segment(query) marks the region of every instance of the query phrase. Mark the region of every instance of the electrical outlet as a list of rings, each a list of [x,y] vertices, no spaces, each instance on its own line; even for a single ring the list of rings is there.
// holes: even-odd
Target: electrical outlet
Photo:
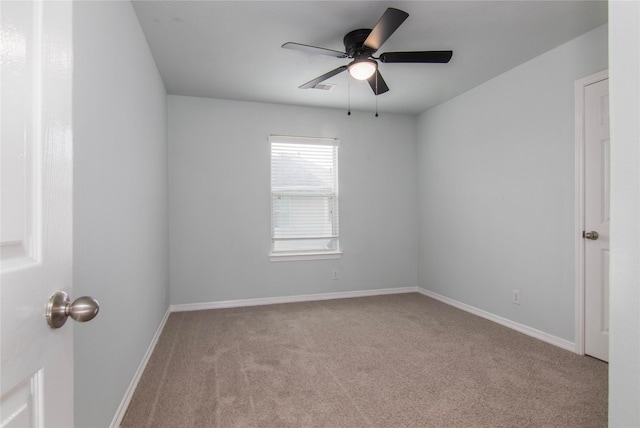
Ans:
[[[518,305],[520,305],[520,291],[518,290],[512,290],[512,303]]]
[[[338,280],[339,278],[339,274],[338,270],[334,269],[332,271],[332,279],[334,280]]]

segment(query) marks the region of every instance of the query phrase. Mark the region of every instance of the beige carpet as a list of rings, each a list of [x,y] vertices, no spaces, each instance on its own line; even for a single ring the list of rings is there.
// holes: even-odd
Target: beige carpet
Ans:
[[[581,357],[418,294],[398,295],[179,313],[172,313],[123,420],[122,427],[463,427],[486,426],[513,427],[603,427],[607,425],[607,364],[589,357]]]

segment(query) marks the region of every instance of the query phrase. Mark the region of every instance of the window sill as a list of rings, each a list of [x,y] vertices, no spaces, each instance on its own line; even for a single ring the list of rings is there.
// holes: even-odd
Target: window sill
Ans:
[[[318,260],[337,259],[341,258],[343,252],[321,252],[317,253],[272,253],[269,255],[269,259],[271,262],[294,261]]]

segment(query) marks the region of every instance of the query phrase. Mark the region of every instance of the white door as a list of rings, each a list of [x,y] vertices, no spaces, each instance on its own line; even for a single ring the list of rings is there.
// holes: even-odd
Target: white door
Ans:
[[[584,181],[585,189],[584,194],[585,208],[584,219],[585,231],[584,236],[585,272],[585,353],[608,362],[609,322],[609,233],[610,165],[609,106],[608,78],[605,78],[584,88]]]
[[[72,323],[67,323],[64,328],[52,329],[47,324],[45,313],[49,297],[57,288],[71,292],[72,276],[72,136],[71,117],[72,75],[71,2],[25,1],[9,2],[0,2],[1,37],[1,154],[2,158],[1,283],[1,399],[0,416],[2,427],[73,427],[73,358]]]

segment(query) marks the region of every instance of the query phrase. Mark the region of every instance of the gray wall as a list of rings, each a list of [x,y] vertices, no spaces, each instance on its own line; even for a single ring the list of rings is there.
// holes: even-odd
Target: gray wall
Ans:
[[[419,285],[426,289],[572,342],[574,336],[574,81],[607,68],[607,29],[605,25],[548,52],[422,114],[419,119],[418,144],[419,186]],[[513,289],[521,291],[519,306],[511,303]]]
[[[93,295],[101,304],[101,311],[95,320],[86,324],[74,323],[75,395],[75,422],[78,427],[103,427],[109,425],[168,307],[168,219],[167,196],[167,110],[166,93],[130,2],[74,2],[74,295]]]
[[[353,113],[350,117],[344,111],[174,96],[169,96],[170,219],[171,261],[171,304],[177,304],[390,288],[416,285],[416,212],[415,117],[383,114],[377,118],[371,113]],[[333,137],[342,139],[339,155],[340,217],[341,247],[345,255],[339,260],[270,262],[270,147],[267,140],[269,134]],[[332,269],[339,269],[340,280],[331,280]]]
[[[610,35],[610,93],[612,154],[611,161],[612,176],[611,209],[610,324],[609,421],[610,427],[640,427],[640,143],[640,128],[638,120],[640,116],[640,2],[611,2],[610,7],[611,30]]]

